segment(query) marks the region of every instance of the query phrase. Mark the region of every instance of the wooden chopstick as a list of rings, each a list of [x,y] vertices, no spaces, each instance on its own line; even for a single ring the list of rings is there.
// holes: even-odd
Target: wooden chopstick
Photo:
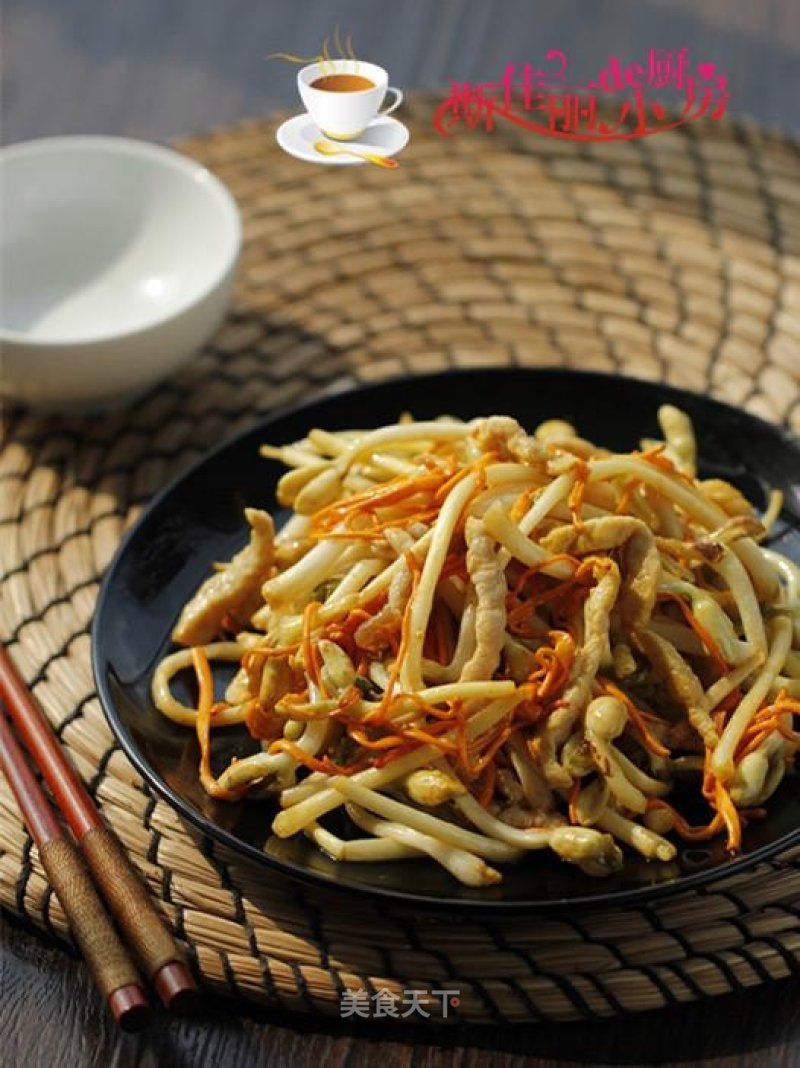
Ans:
[[[29,831],[38,848],[41,860],[49,881],[67,916],[71,930],[114,1018],[125,1031],[141,1030],[150,1016],[149,1006],[137,972],[106,911],[77,848],[64,831],[26,760],[12,730],[4,707],[0,703],[0,765],[15,797]]]
[[[182,1012],[194,1006],[197,998],[197,988],[175,942],[118,840],[104,823],[92,799],[67,758],[50,726],[6,650],[0,644],[0,694],[21,738],[47,783],[79,846],[93,877],[122,933],[165,1006]]]

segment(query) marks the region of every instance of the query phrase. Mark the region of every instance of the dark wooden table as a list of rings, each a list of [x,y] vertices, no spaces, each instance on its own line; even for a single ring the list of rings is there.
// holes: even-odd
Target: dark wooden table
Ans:
[[[374,1021],[341,1021],[295,1016],[209,999],[200,1020],[178,1020],[158,1011],[148,1031],[136,1036],[119,1036],[81,961],[15,920],[6,920],[0,929],[0,1062],[12,1068],[174,1068],[246,1068],[257,1065],[272,1068],[384,1068],[470,1068],[481,1063],[506,1068],[582,1065],[708,1065],[717,1068],[789,1068],[800,1063],[800,990],[792,980],[698,1004],[611,1021],[585,1024],[446,1029],[420,1025],[389,1028]]]
[[[591,6],[584,0],[403,0],[379,5],[361,0],[147,0],[102,5],[93,0],[6,0],[3,39],[2,135],[4,143],[65,133],[108,133],[159,139],[174,138],[292,104],[294,95],[292,71],[263,57],[272,50],[312,51],[335,24],[352,33],[359,54],[383,63],[399,86],[441,87],[452,81],[495,78],[504,63],[538,60],[548,48],[563,48],[579,75],[617,55],[636,60],[648,47],[691,48],[695,57],[716,61],[729,73],[733,112],[800,130],[800,4],[779,0],[608,0]],[[762,1065],[766,1068],[800,1065],[800,992],[794,980],[683,1007],[599,1024],[443,1030],[423,1025],[400,1029],[361,1020],[355,1023],[287,1016],[221,1001],[210,1003],[201,1020],[181,1021],[159,1013],[144,1036],[119,1036],[79,959],[9,916],[0,925],[0,1064],[15,1068],[126,1068],[130,1065],[164,1068],[271,1066],[424,1066],[617,1064]]]

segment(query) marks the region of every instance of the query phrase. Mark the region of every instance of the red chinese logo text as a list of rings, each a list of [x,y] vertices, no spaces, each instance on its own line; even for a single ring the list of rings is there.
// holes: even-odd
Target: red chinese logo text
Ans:
[[[453,83],[449,95],[435,111],[434,126],[441,135],[448,137],[459,124],[471,129],[481,126],[490,132],[500,119],[545,136],[581,141],[627,140],[664,132],[705,117],[716,121],[724,116],[730,96],[725,75],[711,62],[690,63],[688,49],[670,50],[649,48],[645,61],[625,64],[613,56],[594,78],[579,88],[567,83],[567,56],[558,49],[547,52],[544,66],[508,64],[499,82],[475,83]]]

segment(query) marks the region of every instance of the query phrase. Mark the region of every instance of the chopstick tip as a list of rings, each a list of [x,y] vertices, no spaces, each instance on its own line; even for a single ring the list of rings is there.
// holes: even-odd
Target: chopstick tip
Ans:
[[[128,984],[113,991],[108,997],[108,1005],[111,1012],[120,1028],[128,1033],[142,1030],[150,1020],[150,1007],[142,988],[137,984]]]
[[[163,1004],[168,1010],[181,1014],[190,1014],[198,1009],[201,1001],[200,993],[188,968],[183,962],[175,960],[163,965],[153,977],[153,984]]]

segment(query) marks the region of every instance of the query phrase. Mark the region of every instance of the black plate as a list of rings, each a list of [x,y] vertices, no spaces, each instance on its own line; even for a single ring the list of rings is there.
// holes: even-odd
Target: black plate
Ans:
[[[303,437],[311,427],[343,428],[375,426],[394,421],[406,409],[423,419],[446,413],[466,418],[505,412],[529,426],[549,417],[567,418],[588,438],[620,451],[635,448],[643,436],[657,436],[656,407],[667,401],[686,409],[696,424],[704,477],[717,475],[732,480],[760,507],[771,487],[783,490],[787,507],[772,539],[772,547],[800,561],[800,447],[787,433],[745,413],[695,395],[646,382],[605,375],[562,371],[513,369],[464,371],[388,382],[328,398],[275,415],[211,452],[155,499],[122,544],[103,582],[93,629],[93,664],[99,693],[113,732],[139,772],[179,813],[210,836],[268,868],[333,887],[388,896],[418,905],[449,907],[533,908],[629,903],[737,871],[800,840],[800,796],[796,777],[786,782],[770,803],[768,817],[745,830],[745,854],[731,860],[720,841],[682,851],[672,864],[647,863],[630,856],[623,871],[604,880],[591,879],[572,866],[540,852],[505,870],[503,884],[483,891],[462,887],[437,865],[427,860],[362,865],[334,863],[303,836],[281,841],[270,834],[274,803],[253,800],[232,804],[215,802],[205,794],[197,779],[198,750],[193,732],[173,724],[155,710],[148,692],[154,666],[170,646],[169,634],[181,607],[208,574],[212,561],[229,558],[245,541],[244,505],[274,509],[273,491],[283,467],[258,456],[261,442],[284,443]],[[221,764],[254,748],[244,728],[215,732],[215,752]]]

